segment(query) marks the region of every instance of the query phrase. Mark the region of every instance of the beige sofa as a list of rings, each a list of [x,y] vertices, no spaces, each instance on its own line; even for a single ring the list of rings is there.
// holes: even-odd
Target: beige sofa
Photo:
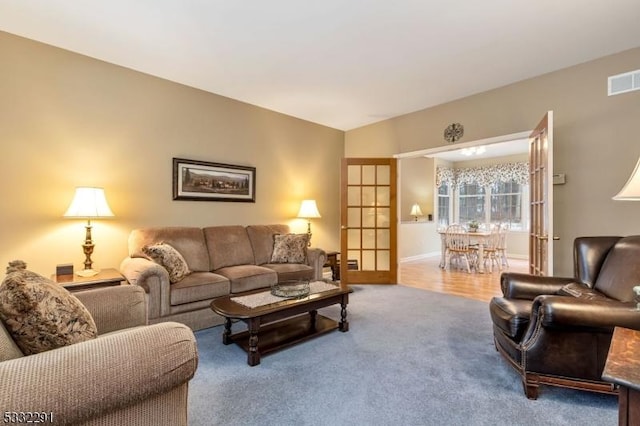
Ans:
[[[149,322],[175,321],[183,323],[196,330],[221,324],[224,320],[210,309],[210,302],[218,297],[263,288],[268,288],[273,284],[288,279],[321,279],[323,266],[326,261],[326,253],[320,249],[307,249],[307,263],[270,263],[275,235],[291,233],[288,225],[252,225],[248,226],[219,226],[202,228],[190,227],[161,227],[137,229],[131,232],[128,243],[129,255],[121,264],[120,270],[130,284],[141,286],[146,291],[149,313]],[[171,285],[166,269],[146,258],[142,252],[143,246],[164,241],[177,250],[184,258],[192,273]]]
[[[38,411],[42,423],[100,425],[155,424],[187,425],[187,406],[188,382],[196,371],[198,359],[196,341],[189,327],[173,322],[146,326],[146,305],[143,290],[134,286],[119,286],[74,293],[91,313],[98,330],[98,338],[31,355],[24,356],[0,321],[0,375],[1,379],[0,406],[7,415]]]

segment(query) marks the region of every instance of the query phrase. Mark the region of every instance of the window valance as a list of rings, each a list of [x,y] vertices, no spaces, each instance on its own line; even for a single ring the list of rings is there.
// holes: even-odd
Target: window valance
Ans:
[[[455,169],[439,166],[436,169],[436,186],[439,187],[444,184],[456,186],[464,184],[475,183],[483,186],[487,186],[497,182],[505,182],[514,181],[521,185],[525,185],[529,183],[529,164],[526,162],[519,162],[515,163],[509,163],[499,164],[469,168],[463,168]]]

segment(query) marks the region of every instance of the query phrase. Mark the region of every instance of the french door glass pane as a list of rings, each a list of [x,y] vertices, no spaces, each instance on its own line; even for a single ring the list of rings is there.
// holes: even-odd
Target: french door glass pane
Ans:
[[[390,166],[384,165],[378,165],[377,168],[377,184],[380,185],[390,185]]]
[[[380,249],[389,249],[390,247],[390,233],[388,229],[378,229],[377,232],[377,247]]]
[[[390,252],[386,250],[378,250],[377,253],[377,270],[382,271],[386,271],[390,270]]]
[[[390,206],[390,187],[386,186],[380,187],[380,186],[376,188],[377,192],[376,205],[379,206]]]
[[[361,269],[364,271],[372,271],[376,270],[375,253],[375,251],[371,250],[363,250],[362,253],[362,260]]]
[[[348,172],[348,184],[352,185],[356,185],[361,184],[361,167],[358,165],[350,165],[349,164],[347,174]]]
[[[348,187],[348,201],[347,201],[349,206],[360,206],[361,204],[361,187],[357,186],[352,186],[354,187]]]
[[[376,209],[372,207],[373,208],[363,208],[362,211],[363,212],[362,217],[362,227],[368,228],[372,228],[375,227],[376,215]]]
[[[348,221],[347,226],[350,228],[360,228],[361,226],[361,209],[359,208],[353,208],[349,207],[347,211],[348,211]]]
[[[362,242],[362,248],[365,249],[375,249],[376,247],[376,234],[374,229],[363,229],[362,234],[363,237]]]
[[[376,195],[375,187],[362,187],[362,206],[375,206],[375,193]]]
[[[360,249],[361,247],[360,240],[361,231],[358,229],[349,229],[348,232],[348,249]]]
[[[390,224],[390,209],[388,208],[378,208],[377,211],[377,226],[383,228],[388,228]]]
[[[375,173],[376,171],[375,166],[371,166],[365,165],[363,166],[362,167],[362,184],[365,185],[374,185],[376,182],[376,177]]]

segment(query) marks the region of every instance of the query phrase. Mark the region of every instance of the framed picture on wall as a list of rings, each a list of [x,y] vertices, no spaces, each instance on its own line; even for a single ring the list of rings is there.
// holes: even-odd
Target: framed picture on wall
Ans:
[[[173,158],[173,200],[219,201],[246,202],[255,202],[256,167],[251,167],[201,161]]]

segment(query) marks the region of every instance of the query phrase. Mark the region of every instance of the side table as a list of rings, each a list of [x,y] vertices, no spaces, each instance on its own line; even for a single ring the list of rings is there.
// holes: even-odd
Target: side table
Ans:
[[[81,277],[75,274],[71,275],[65,275],[59,276],[54,274],[51,278],[54,281],[60,284],[69,291],[77,291],[103,287],[122,285],[120,284],[126,279],[116,268],[106,268],[101,270],[98,274],[90,277]]]
[[[331,268],[332,274],[332,281],[340,281],[340,273],[338,260],[338,256],[341,252],[333,251],[326,252],[327,260],[324,266]]]
[[[640,331],[619,327],[615,327],[602,378],[619,386],[619,425],[640,425]]]

